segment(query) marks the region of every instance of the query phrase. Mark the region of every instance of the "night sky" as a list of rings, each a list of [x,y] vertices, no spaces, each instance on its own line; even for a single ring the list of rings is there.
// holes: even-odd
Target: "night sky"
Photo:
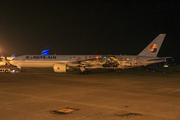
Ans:
[[[135,0],[129,1],[127,0],[123,2],[112,0],[88,0],[90,1],[82,0],[53,0],[37,2],[38,1],[28,1],[26,0],[18,1],[0,0],[0,55],[6,56],[10,56],[15,53],[16,56],[28,54],[40,54],[46,46],[51,46],[50,54],[64,55],[77,54],[75,55],[90,54],[121,54],[134,55],[138,54],[156,37],[161,33],[166,33],[166,36],[159,52],[158,56],[179,57],[180,55],[180,9],[179,4],[173,1],[163,1],[159,2],[148,0],[150,1],[136,2]]]

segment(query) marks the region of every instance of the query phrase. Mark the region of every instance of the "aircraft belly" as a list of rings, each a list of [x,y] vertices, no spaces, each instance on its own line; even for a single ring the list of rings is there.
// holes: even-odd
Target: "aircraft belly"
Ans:
[[[56,64],[61,63],[63,62],[58,62],[54,61],[50,62],[52,61],[45,62],[47,61],[38,61],[40,62],[34,61],[23,61],[19,62],[16,62],[12,63],[12,65],[24,67],[52,67]]]

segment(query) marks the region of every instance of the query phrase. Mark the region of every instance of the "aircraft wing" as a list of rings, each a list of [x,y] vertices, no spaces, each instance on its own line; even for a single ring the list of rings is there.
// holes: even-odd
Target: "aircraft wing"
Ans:
[[[101,64],[99,61],[101,61],[99,60],[103,58],[104,59],[102,56],[101,58],[97,57],[99,58],[94,58],[82,60],[73,61],[68,64],[68,66],[75,66],[73,67],[77,66],[79,67],[82,66],[93,66]]]

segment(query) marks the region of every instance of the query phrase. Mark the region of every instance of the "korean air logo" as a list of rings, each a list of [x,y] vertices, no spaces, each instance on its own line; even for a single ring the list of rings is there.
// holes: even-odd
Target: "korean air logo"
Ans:
[[[158,46],[155,44],[153,44],[149,46],[149,51],[152,53],[156,53],[158,50]]]
[[[34,58],[32,57],[34,56],[29,56],[30,59]]]

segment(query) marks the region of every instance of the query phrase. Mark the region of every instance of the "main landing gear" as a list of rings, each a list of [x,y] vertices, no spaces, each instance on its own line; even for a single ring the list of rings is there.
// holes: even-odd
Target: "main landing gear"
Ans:
[[[84,72],[79,71],[79,75],[88,75],[88,74],[92,72],[90,71],[82,71]]]
[[[82,75],[86,75],[92,72],[88,69],[86,69],[83,67],[81,68],[80,69],[79,74]]]

